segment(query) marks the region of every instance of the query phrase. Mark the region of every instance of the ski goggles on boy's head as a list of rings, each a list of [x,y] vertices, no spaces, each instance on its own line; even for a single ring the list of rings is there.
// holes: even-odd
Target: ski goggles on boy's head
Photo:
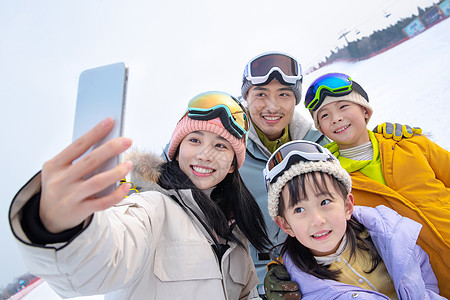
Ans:
[[[294,164],[304,160],[304,162],[311,161],[324,161],[337,160],[337,158],[327,149],[315,143],[303,140],[299,140],[295,141],[292,141],[283,145],[272,154],[269,159],[263,172],[267,191],[270,184],[274,183],[279,176],[280,176]]]
[[[187,114],[190,119],[208,121],[219,117],[224,127],[234,136],[240,139],[248,132],[249,125],[247,116],[245,110],[239,101],[235,98],[228,94],[220,92],[207,92],[199,95],[189,101]]]
[[[330,73],[322,76],[318,78],[311,84],[306,93],[305,98],[305,107],[310,110],[313,111],[317,110],[323,102],[326,96],[338,97],[350,94],[354,90],[360,94],[369,102],[367,93],[363,90],[361,86],[351,79],[348,75],[340,73]]]
[[[243,79],[250,81],[254,85],[263,85],[268,83],[275,78],[279,80],[281,83],[286,85],[291,84],[296,84],[297,80],[302,80],[302,73],[301,66],[296,59],[289,55],[278,52],[270,52],[268,53],[264,53],[254,58],[245,66]]]

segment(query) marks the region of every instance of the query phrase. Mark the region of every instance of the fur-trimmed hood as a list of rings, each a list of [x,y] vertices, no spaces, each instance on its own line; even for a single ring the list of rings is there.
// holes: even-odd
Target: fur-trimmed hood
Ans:
[[[160,168],[166,161],[159,155],[154,154],[154,153],[138,151],[139,150],[132,150],[124,155],[124,160],[132,161],[132,169],[130,175],[130,179],[136,186],[138,190],[145,190],[150,189],[155,186],[158,181],[161,174]]]

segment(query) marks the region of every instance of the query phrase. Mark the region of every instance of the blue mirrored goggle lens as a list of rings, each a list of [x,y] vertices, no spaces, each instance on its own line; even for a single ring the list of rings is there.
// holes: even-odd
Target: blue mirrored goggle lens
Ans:
[[[338,73],[330,73],[322,76],[315,80],[309,87],[305,96],[305,107],[311,110],[315,110],[316,107],[319,107],[325,97],[325,93],[332,94],[339,94],[351,91],[352,81],[350,77],[344,74]]]
[[[328,87],[331,89],[337,89],[339,88],[348,86],[352,84],[351,79],[351,78],[345,75],[341,74],[331,73],[333,74],[328,74],[324,76],[318,82],[317,80],[317,85],[319,86],[323,85]]]

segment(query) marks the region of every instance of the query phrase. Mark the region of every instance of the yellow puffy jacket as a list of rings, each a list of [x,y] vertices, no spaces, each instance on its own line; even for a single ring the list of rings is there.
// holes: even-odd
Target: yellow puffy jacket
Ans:
[[[450,153],[423,136],[415,136],[410,139],[403,139],[397,142],[391,139],[386,139],[380,134],[374,134],[378,141],[383,174],[386,186],[364,175],[358,171],[350,173],[352,180],[352,193],[354,197],[355,204],[373,207],[380,205],[384,205],[395,210],[400,214],[416,221],[423,225],[419,238],[418,243],[429,256],[432,267],[438,280],[441,295],[450,298],[450,250]],[[331,151],[339,158],[339,153],[336,148]]]

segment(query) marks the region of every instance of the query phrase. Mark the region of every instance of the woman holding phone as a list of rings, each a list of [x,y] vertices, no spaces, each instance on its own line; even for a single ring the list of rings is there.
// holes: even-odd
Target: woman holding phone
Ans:
[[[45,164],[42,170],[21,189],[12,202],[9,215],[12,231],[17,239],[30,272],[45,279],[56,292],[63,297],[111,293],[109,299],[246,299],[257,298],[256,286],[259,282],[249,252],[248,241],[261,250],[270,247],[261,210],[241,180],[238,170],[244,161],[248,122],[246,114],[236,99],[226,93],[208,92],[198,95],[189,102],[187,111],[175,128],[167,154],[170,161],[166,162],[156,155],[131,152],[133,163],[126,161],[112,169],[85,180],[84,176],[94,170],[106,160],[127,150],[132,145],[129,138],[115,138],[73,163],[73,161],[109,132],[113,125],[111,119],[106,119]],[[99,198],[92,196],[123,177],[131,171],[132,181],[140,186],[140,192],[127,197],[130,185],[123,184],[110,194]]]

